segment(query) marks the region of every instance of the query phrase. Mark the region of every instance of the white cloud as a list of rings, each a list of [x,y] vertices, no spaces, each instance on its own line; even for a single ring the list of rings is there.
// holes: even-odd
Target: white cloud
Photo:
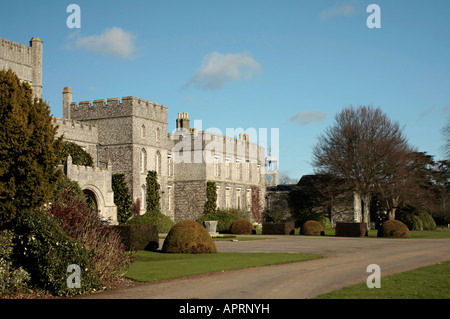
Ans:
[[[129,58],[133,55],[135,48],[134,42],[135,36],[129,32],[127,32],[118,27],[113,27],[109,29],[105,29],[101,34],[83,37],[78,34],[75,38],[75,42],[72,48],[87,50],[95,53],[104,54],[120,58]]]
[[[250,56],[248,52],[233,54],[222,54],[218,52],[212,52],[203,58],[202,64],[195,74],[185,86],[193,85],[200,88],[207,89],[220,89],[226,82],[241,80],[250,80],[254,74],[258,73],[262,70],[260,64]]]
[[[291,121],[295,123],[295,125],[300,126],[304,126],[311,123],[323,123],[326,117],[326,113],[321,112],[312,110],[313,111],[307,111],[305,112],[301,111],[289,118],[289,121]]]
[[[325,20],[335,16],[349,16],[354,14],[355,12],[355,7],[352,5],[344,5],[340,6],[336,6],[332,8],[325,10],[324,10],[319,14],[320,19]]]

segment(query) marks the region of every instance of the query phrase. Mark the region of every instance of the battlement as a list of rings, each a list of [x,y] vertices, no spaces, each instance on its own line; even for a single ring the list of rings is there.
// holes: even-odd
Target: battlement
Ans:
[[[85,123],[73,120],[68,120],[61,118],[53,117],[53,122],[54,126],[58,126],[60,128],[73,129],[77,131],[86,130],[92,131],[97,129],[97,126],[93,124],[85,124]]]
[[[33,89],[34,93],[36,97],[42,97],[42,55],[43,43],[41,39],[37,37],[33,37],[30,42],[30,46],[18,43],[8,40],[0,38],[0,69],[4,69],[6,70],[10,69],[17,74],[20,79],[29,83]]]
[[[5,39],[0,38],[0,59],[2,59],[14,62],[28,65],[32,65],[32,51],[33,53],[32,47]]]
[[[60,118],[53,118],[53,123],[55,127],[58,126],[57,133],[58,136],[64,135],[64,139],[68,141],[83,141],[84,143],[97,144],[98,142],[98,128],[96,125],[88,124],[73,120],[68,120]]]
[[[115,98],[102,99],[91,101],[70,102],[68,105],[70,109],[69,112],[71,118],[78,120],[93,120],[106,118],[132,116],[136,116],[163,122],[167,123],[167,106],[157,103],[132,96],[127,96],[129,97]]]

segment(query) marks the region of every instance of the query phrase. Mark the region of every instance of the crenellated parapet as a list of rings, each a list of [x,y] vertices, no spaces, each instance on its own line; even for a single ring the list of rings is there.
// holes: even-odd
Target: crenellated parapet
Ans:
[[[42,97],[42,67],[43,43],[41,39],[37,37],[33,37],[30,41],[30,46],[25,45],[4,39],[0,38],[0,69],[6,70],[10,69],[23,81],[28,82],[31,86],[36,97]]]
[[[82,141],[85,143],[98,144],[98,129],[96,125],[83,123],[78,121],[72,120],[68,120],[61,118],[53,117],[53,126],[58,127],[57,132],[57,136],[64,135],[65,139],[71,141]]]
[[[109,118],[135,116],[162,122],[167,123],[167,106],[131,96],[127,97],[117,98],[108,98],[106,101],[103,99],[91,101],[71,102],[69,113],[71,118],[77,120],[92,120]]]

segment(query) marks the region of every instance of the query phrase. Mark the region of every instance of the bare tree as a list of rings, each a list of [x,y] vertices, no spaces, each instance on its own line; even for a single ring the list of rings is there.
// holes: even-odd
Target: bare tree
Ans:
[[[386,181],[388,177],[393,176],[402,164],[401,158],[410,151],[407,141],[398,123],[391,121],[381,109],[370,106],[362,106],[355,108],[351,106],[336,115],[334,124],[326,129],[325,133],[321,135],[313,149],[313,164],[317,174],[330,174],[342,179],[361,198],[363,206],[362,222],[370,222],[370,202],[377,189]]]

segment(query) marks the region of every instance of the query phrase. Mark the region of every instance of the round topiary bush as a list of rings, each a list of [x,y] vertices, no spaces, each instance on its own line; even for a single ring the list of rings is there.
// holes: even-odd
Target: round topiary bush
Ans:
[[[234,234],[251,234],[254,229],[254,227],[252,223],[247,220],[243,219],[238,219],[240,220],[236,220],[231,226],[231,233]]]
[[[300,230],[300,234],[303,235],[321,235],[321,234],[324,230],[324,228],[320,222],[312,220],[309,220],[304,223]]]
[[[410,236],[410,232],[407,226],[402,222],[398,220],[386,220],[379,229],[377,237],[403,238],[409,238]]]
[[[168,234],[165,240],[162,248],[162,252],[167,253],[188,253],[192,254],[203,253],[216,253],[217,251],[216,246],[212,238],[209,234],[205,227],[204,227],[194,220],[183,220],[174,225]]]

